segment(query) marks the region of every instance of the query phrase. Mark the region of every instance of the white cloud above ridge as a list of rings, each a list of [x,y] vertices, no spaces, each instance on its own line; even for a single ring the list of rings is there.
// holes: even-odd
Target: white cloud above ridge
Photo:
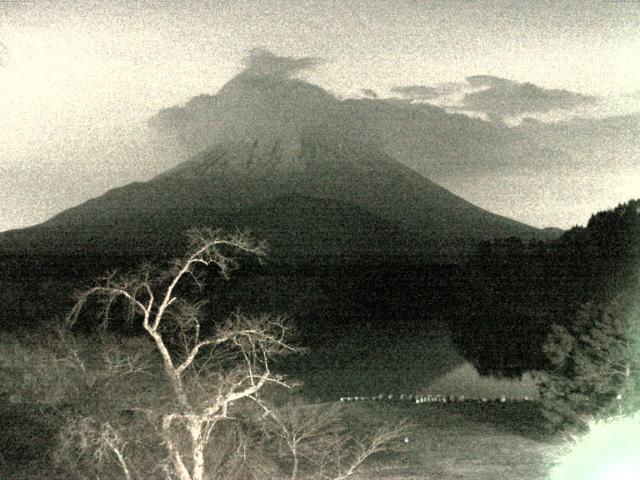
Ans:
[[[363,96],[367,98],[375,99],[379,98],[379,94],[374,90],[369,88],[362,88],[357,92]]]
[[[448,82],[444,84],[395,86],[389,92],[411,102],[432,104],[443,108],[451,113],[461,113],[468,116],[511,126],[519,125],[523,120],[528,118],[547,123],[565,121],[574,118],[602,118],[640,113],[640,94],[631,94],[620,96],[595,96],[558,89],[548,89],[526,82],[519,82],[499,77],[487,75],[467,76],[464,82]]]
[[[321,58],[308,56],[298,57],[277,55],[265,48],[255,48],[250,50],[243,60],[244,69],[243,73],[251,75],[262,76],[271,76],[281,78],[292,78],[301,72],[311,70],[325,61]]]

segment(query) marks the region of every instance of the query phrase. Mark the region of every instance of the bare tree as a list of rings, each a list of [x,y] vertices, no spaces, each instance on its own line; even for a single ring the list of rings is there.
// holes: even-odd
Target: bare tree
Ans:
[[[238,265],[233,255],[242,252],[259,257],[265,256],[264,244],[253,241],[248,235],[240,233],[230,235],[210,230],[193,230],[188,233],[189,243],[188,256],[174,261],[170,268],[155,273],[148,265],[135,272],[120,276],[111,274],[102,279],[99,284],[82,292],[67,319],[70,326],[74,325],[89,299],[94,296],[102,300],[105,325],[118,300],[123,299],[128,307],[130,320],[139,322],[152,340],[160,356],[164,375],[172,391],[173,405],[159,415],[159,433],[168,456],[166,476],[183,480],[201,480],[214,477],[206,470],[205,449],[217,440],[211,434],[219,422],[230,418],[230,407],[237,401],[256,398],[256,394],[268,383],[287,384],[270,370],[269,361],[273,356],[295,351],[286,341],[288,327],[283,317],[266,315],[249,318],[237,311],[219,325],[208,325],[203,316],[203,303],[187,301],[181,293],[188,281],[201,288],[205,267],[216,266],[225,279]],[[100,442],[101,447],[111,448],[122,468],[126,478],[130,478],[130,470],[122,454],[122,443]],[[120,438],[112,431],[101,427],[96,431],[110,434],[93,436],[100,439]],[[188,442],[178,441],[187,432]]]
[[[337,435],[339,426],[338,421],[339,414],[337,405],[323,410],[321,406],[313,405],[291,404],[279,408],[275,408],[262,403],[266,420],[263,425],[266,429],[268,436],[277,438],[285,446],[285,451],[279,454],[290,456],[291,460],[291,467],[290,480],[298,480],[301,462],[305,460],[312,463],[324,446],[323,443],[327,437]]]
[[[66,461],[74,466],[80,465],[86,456],[93,469],[98,471],[108,464],[113,462],[120,468],[125,480],[133,480],[132,470],[129,462],[126,457],[126,451],[127,445],[119,430],[109,422],[99,422],[90,417],[77,417],[68,422],[60,433],[61,445],[57,452],[59,462],[64,455]]]
[[[143,327],[156,353],[156,363],[140,348],[129,349],[104,342],[102,360],[98,368],[83,358],[72,338],[66,340],[64,360],[76,370],[85,386],[103,385],[98,395],[107,398],[112,378],[126,376],[135,384],[143,380],[134,376],[156,365],[157,375],[165,379],[166,389],[154,385],[151,393],[135,394],[135,411],[141,414],[152,429],[119,418],[110,418],[90,410],[73,417],[62,431],[60,458],[71,464],[83,463],[88,468],[116,469],[127,480],[163,476],[168,480],[201,480],[214,478],[216,474],[229,478],[240,476],[248,452],[258,463],[271,448],[265,443],[275,439],[285,445],[292,462],[290,478],[296,480],[302,476],[340,480],[348,479],[372,454],[393,448],[407,428],[404,423],[372,431],[360,428],[361,436],[353,435],[341,422],[339,408],[304,405],[273,408],[262,397],[261,390],[267,385],[291,386],[270,370],[270,360],[275,356],[297,351],[287,343],[291,330],[283,317],[269,315],[247,316],[236,310],[223,322],[209,322],[205,317],[205,302],[190,300],[189,287],[201,288],[207,267],[215,266],[225,279],[238,265],[234,255],[248,254],[262,259],[265,246],[240,233],[230,235],[210,230],[193,230],[188,233],[189,245],[187,256],[174,261],[165,270],[155,270],[149,265],[123,275],[109,274],[92,287],[81,292],[67,319],[68,326],[75,325],[94,297],[101,305],[102,327],[106,327],[115,312],[126,306],[126,319]],[[141,458],[140,451],[164,451],[151,466],[148,458]],[[247,415],[249,403],[259,409],[260,415]],[[253,477],[264,477],[255,467]],[[262,465],[262,472],[269,470],[270,465]],[[254,428],[256,417],[262,427]],[[233,424],[220,423],[226,420],[235,420]],[[257,441],[251,437],[261,431]]]
[[[360,436],[347,434],[343,431],[339,431],[323,439],[323,447],[320,451],[322,453],[317,464],[319,476],[324,479],[331,480],[345,480],[353,476],[360,467],[373,455],[384,452],[400,451],[401,439],[405,437],[410,425],[404,421],[394,425],[383,425],[371,432]]]
[[[323,405],[290,404],[279,408],[270,407],[263,403],[262,407],[268,420],[265,424],[269,434],[273,435],[282,441],[291,459],[291,467],[290,480],[296,480],[300,477],[303,465],[307,466],[306,470],[315,472],[310,477],[332,480],[344,480],[352,476],[372,455],[382,452],[399,451],[403,439],[412,426],[404,420],[392,425],[382,425],[372,429],[359,423],[356,428],[349,428],[345,423],[343,407],[337,404]]]

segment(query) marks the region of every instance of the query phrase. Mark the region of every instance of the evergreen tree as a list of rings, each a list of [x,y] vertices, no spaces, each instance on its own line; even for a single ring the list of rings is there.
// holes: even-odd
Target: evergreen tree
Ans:
[[[576,321],[569,327],[554,325],[545,342],[543,348],[551,368],[537,374],[541,393],[543,413],[552,428],[567,426],[584,427],[586,418],[594,415],[623,414],[637,410],[640,406],[640,302],[629,290],[616,296],[610,301],[598,304],[590,303],[582,304],[576,313]]]

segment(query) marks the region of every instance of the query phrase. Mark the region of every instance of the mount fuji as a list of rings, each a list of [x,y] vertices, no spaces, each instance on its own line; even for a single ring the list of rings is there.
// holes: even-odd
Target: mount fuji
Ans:
[[[441,187],[384,152],[353,103],[342,102],[320,88],[297,79],[246,71],[236,76],[215,95],[196,96],[185,105],[161,110],[150,122],[156,129],[178,137],[187,145],[191,134],[194,153],[188,160],[146,182],[131,183],[58,214],[40,225],[0,234],[0,251],[15,253],[115,253],[154,254],[174,249],[182,231],[193,226],[203,226],[248,229],[270,242],[276,254],[361,256],[386,254],[435,255],[444,251],[453,256],[475,241],[508,236],[533,237],[540,234],[540,230],[482,209]]]

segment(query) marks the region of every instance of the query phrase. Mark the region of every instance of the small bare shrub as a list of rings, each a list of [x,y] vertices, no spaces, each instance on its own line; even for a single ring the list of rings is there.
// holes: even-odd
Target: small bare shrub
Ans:
[[[407,433],[410,427],[405,421],[394,425],[383,424],[375,426],[359,424],[355,425],[346,418],[344,406],[338,404],[322,405],[305,404],[301,402],[293,402],[278,408],[272,408],[263,404],[264,427],[268,436],[277,440],[274,444],[278,446],[278,457],[288,459],[289,480],[320,478],[335,480],[343,480],[352,476],[371,457],[378,453],[397,451],[402,439]]]

